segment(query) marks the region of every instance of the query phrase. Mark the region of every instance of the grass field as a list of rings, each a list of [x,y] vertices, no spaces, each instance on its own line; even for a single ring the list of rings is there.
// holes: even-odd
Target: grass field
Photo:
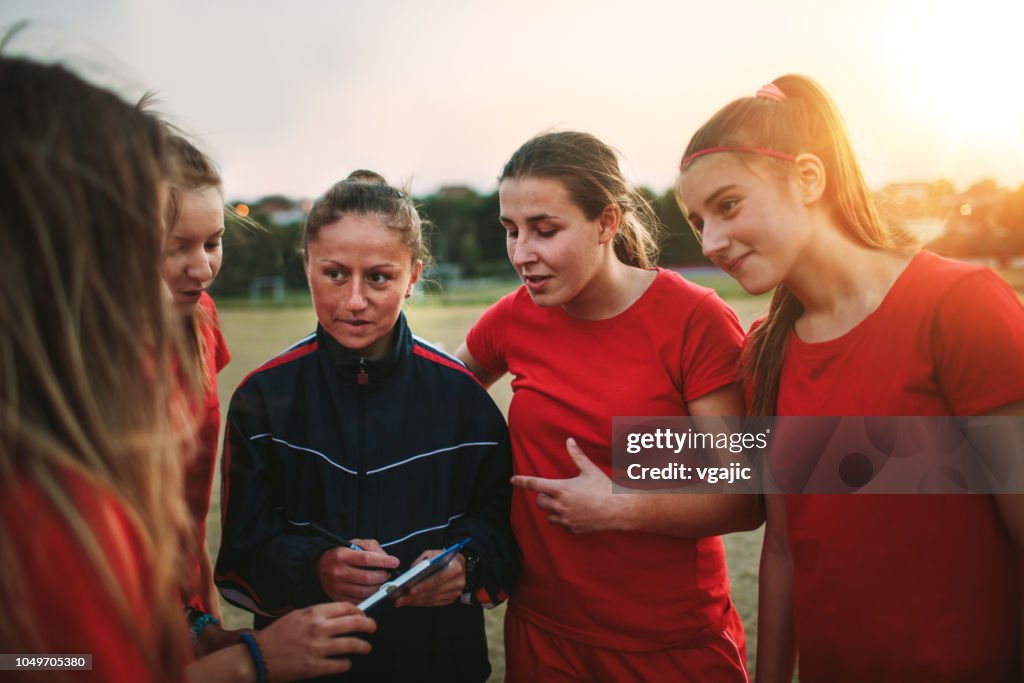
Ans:
[[[270,357],[312,331],[316,325],[312,308],[271,308],[253,309],[236,306],[223,306],[221,312],[221,322],[233,359],[219,376],[220,396],[225,414],[231,393],[246,374]],[[725,538],[733,597],[747,630],[748,652],[752,666],[756,634],[757,569],[762,533],[758,531],[731,535]],[[406,309],[415,334],[453,352],[487,304],[467,305],[457,301],[428,298]],[[494,673],[491,680],[503,680],[504,660],[502,641],[503,606],[487,614],[487,625]],[[746,327],[767,304],[765,299],[733,298],[725,294]],[[214,495],[208,520],[207,544],[215,558],[220,540],[220,512],[219,495]],[[225,604],[225,623],[232,628],[251,626],[251,615]],[[505,414],[512,394],[507,377],[492,387],[491,394]],[[489,292],[491,301],[502,292]]]

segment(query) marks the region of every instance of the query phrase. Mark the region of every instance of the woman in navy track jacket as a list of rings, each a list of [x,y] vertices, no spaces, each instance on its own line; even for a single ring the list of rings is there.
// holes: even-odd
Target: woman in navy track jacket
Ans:
[[[316,332],[252,372],[237,389],[230,405],[223,465],[223,539],[216,570],[218,586],[226,600],[255,613],[258,627],[293,609],[331,599],[357,603],[377,590],[393,571],[401,571],[467,535],[473,539],[445,570],[418,585],[411,593],[372,612],[378,624],[369,656],[355,659],[344,680],[411,680],[484,681],[490,673],[481,606],[493,606],[508,596],[519,563],[509,524],[511,461],[505,420],[486,392],[460,362],[413,336],[401,309],[429,256],[423,242],[419,218],[409,198],[376,175],[362,170],[332,187],[313,207],[302,235],[306,269],[319,323]],[[324,530],[359,546],[358,551],[327,539]]]

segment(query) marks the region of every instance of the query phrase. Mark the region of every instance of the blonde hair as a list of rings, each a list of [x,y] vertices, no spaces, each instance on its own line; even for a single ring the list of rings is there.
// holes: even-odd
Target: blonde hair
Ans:
[[[180,216],[184,193],[214,188],[223,193],[222,177],[212,159],[198,148],[172,126],[166,124],[168,132],[167,136],[169,153],[176,172],[170,185],[164,215],[168,239]],[[207,389],[210,382],[206,359],[205,339],[202,330],[213,322],[204,307],[199,306],[183,320],[183,326],[189,351],[183,358],[187,365],[182,369],[187,386]]]
[[[579,207],[587,220],[594,220],[610,205],[618,205],[622,212],[622,221],[614,241],[616,256],[625,264],[642,268],[651,268],[656,265],[659,253],[659,242],[663,229],[648,201],[634,188],[629,185],[621,171],[615,151],[593,135],[575,131],[546,132],[531,138],[518,149],[506,163],[499,177],[499,183],[507,179],[538,178],[559,180],[565,186],[573,203]]]
[[[823,200],[841,229],[856,242],[875,249],[908,249],[915,245],[913,238],[903,231],[890,228],[881,220],[856,158],[841,116],[830,97],[820,85],[806,76],[786,75],[772,81],[781,93],[780,97],[755,96],[737,99],[721,109],[693,135],[683,156],[684,161],[697,152],[719,147],[760,148],[792,157],[802,153],[813,153],[823,162],[827,180]],[[775,415],[784,353],[790,332],[803,311],[802,303],[781,283],[775,290],[766,318],[750,334],[742,359],[745,381],[752,383],[753,397],[750,413],[757,415]],[[782,176],[792,163],[758,153],[757,158],[777,166]],[[676,183],[676,196],[685,216],[686,208],[681,199],[681,182]],[[748,154],[741,149],[730,153]]]
[[[179,456],[182,446],[174,432],[186,419],[183,402],[174,400],[171,364],[180,337],[164,303],[158,265],[163,245],[160,189],[170,171],[160,123],[105,90],[92,86],[63,67],[0,55],[0,177],[0,251],[6,258],[0,273],[0,489],[5,496],[27,487],[36,488],[76,540],[99,577],[111,610],[135,638],[154,672],[180,673],[184,656],[180,602],[175,599],[181,569],[178,549],[187,523],[181,492]],[[123,558],[108,558],[93,529],[82,523],[66,480],[70,477],[111,493],[134,524],[149,573],[139,579],[153,609],[141,624],[116,579],[114,567],[124,565]],[[0,604],[6,617],[0,621],[0,640],[24,652],[41,651],[46,642],[33,617],[20,608],[28,581],[8,533],[0,534]],[[169,405],[183,408],[175,417]]]

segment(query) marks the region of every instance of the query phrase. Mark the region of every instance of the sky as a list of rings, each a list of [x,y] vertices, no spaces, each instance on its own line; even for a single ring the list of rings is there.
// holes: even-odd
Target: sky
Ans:
[[[348,0],[4,0],[0,5],[0,26],[27,18],[31,25],[15,37],[8,51],[67,62],[80,73],[133,99],[148,90],[158,91],[158,109],[195,138],[222,167],[228,198],[249,200],[274,193],[313,198],[355,168],[370,168],[424,196],[444,185],[464,184],[489,193],[506,158],[533,134],[552,129],[581,129],[597,135],[622,153],[624,171],[633,182],[661,191],[671,186],[680,155],[693,132],[718,108],[783,74],[802,73],[817,79],[833,96],[846,121],[870,186],[948,178],[960,189],[987,177],[1012,188],[1024,183],[1024,53],[1019,36],[1024,20],[1024,0],[791,0],[714,2],[634,0],[612,3],[576,0],[522,0],[501,3],[464,0],[355,2]]]

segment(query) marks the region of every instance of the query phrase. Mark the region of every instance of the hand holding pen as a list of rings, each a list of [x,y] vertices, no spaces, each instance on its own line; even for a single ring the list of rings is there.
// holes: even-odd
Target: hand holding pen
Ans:
[[[357,551],[365,551],[365,549],[359,545],[336,534],[315,522],[309,522],[308,527],[316,534],[329,541],[336,543],[339,547],[348,548]]]
[[[317,562],[318,577],[325,593],[334,601],[358,603],[375,592],[391,576],[390,572],[399,566],[399,559],[386,553],[375,539],[358,539],[350,541],[337,536],[317,525],[310,525],[316,532],[327,539],[337,543],[339,547],[328,550],[321,555]]]

